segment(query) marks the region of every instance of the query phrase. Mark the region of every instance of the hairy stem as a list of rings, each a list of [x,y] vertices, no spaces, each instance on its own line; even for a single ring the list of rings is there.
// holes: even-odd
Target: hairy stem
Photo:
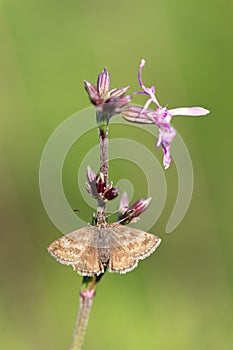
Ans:
[[[73,339],[70,350],[81,350],[83,344],[87,326],[92,304],[95,294],[96,285],[102,277],[104,273],[98,276],[95,275],[90,277],[86,276],[83,277],[82,285],[80,293],[80,302],[79,309],[77,317],[76,324],[73,336]],[[108,124],[99,126],[100,152],[100,172],[102,172],[104,176],[106,183],[108,182]],[[106,203],[102,200],[98,200],[97,208],[97,212],[105,212]]]
[[[106,124],[104,125],[100,125],[99,128],[100,151],[100,172],[103,173],[104,177],[104,179],[108,184],[108,125]],[[98,200],[98,203],[97,212],[105,213],[106,203],[102,200]]]
[[[100,126],[99,129],[100,147],[100,171],[103,173],[105,181],[108,182],[108,126],[106,125],[104,126]]]
[[[78,314],[75,329],[74,331],[72,344],[70,350],[81,350],[83,344],[87,326],[89,316],[91,309],[92,304],[95,293],[95,289],[91,289],[89,290],[81,290],[80,295],[80,302]]]

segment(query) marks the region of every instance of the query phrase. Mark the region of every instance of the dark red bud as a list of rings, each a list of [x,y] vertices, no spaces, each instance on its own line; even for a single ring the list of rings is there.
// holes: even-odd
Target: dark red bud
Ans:
[[[149,198],[141,199],[135,202],[135,203],[122,213],[120,211],[120,214],[118,218],[118,221],[122,224],[127,224],[131,222],[131,223],[136,221],[138,216],[147,209],[149,205],[152,198],[150,196]]]
[[[109,200],[111,200],[117,197],[119,193],[119,188],[115,188],[113,187],[109,189],[110,190],[105,191],[104,195],[104,199]]]
[[[102,193],[105,191],[106,187],[106,181],[105,181],[103,173],[100,173],[96,178],[96,186],[97,192],[101,194]]]
[[[131,206],[130,205],[129,210],[133,210],[134,211],[134,215],[132,216],[136,217],[138,216],[147,209],[150,203],[152,198],[150,197],[148,198],[143,198],[137,201]]]

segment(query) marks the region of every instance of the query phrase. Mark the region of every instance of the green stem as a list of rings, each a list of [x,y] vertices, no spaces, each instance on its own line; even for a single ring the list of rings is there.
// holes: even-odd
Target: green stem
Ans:
[[[70,350],[81,350],[83,344],[86,331],[87,325],[92,304],[95,293],[95,291],[91,290],[89,290],[85,291],[81,290],[80,295],[80,302],[78,314],[75,329],[74,331],[72,344]]]
[[[96,285],[102,277],[104,273],[98,276],[95,275],[90,277],[84,275],[80,295],[80,303],[74,332],[73,339],[70,350],[81,350],[83,344],[87,326],[93,300],[95,295]],[[102,172],[104,176],[106,183],[108,182],[108,127],[107,123],[99,125],[100,152],[100,172]],[[97,212],[101,212],[104,213],[106,204],[105,202],[100,200],[97,205]]]
[[[83,278],[80,294],[80,300],[79,309],[76,322],[73,338],[72,344],[70,350],[81,350],[83,344],[90,312],[91,310],[92,303],[95,295],[96,283],[101,279],[96,276],[91,277],[85,276]]]

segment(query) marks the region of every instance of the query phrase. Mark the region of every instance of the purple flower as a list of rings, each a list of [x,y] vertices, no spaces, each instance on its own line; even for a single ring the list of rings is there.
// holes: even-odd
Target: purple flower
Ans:
[[[134,94],[144,94],[148,96],[148,99],[144,106],[145,107],[133,106],[128,106],[123,110],[122,115],[127,121],[136,123],[149,124],[156,124],[159,129],[159,133],[158,140],[156,144],[157,149],[161,144],[164,154],[163,163],[165,170],[169,167],[171,162],[170,151],[170,145],[176,134],[175,130],[170,124],[172,117],[177,115],[184,116],[200,116],[205,115],[209,113],[209,111],[201,107],[184,107],[172,109],[168,109],[160,105],[157,98],[155,94],[155,86],[147,87],[143,84],[142,79],[142,69],[145,65],[145,61],[143,58],[139,67],[138,78],[142,91],[137,92]],[[148,109],[148,108],[151,103],[154,103],[156,107],[156,110],[152,110]]]
[[[97,87],[85,80],[84,81],[84,85],[87,92],[91,101],[96,107],[97,115],[97,119],[98,123],[105,121],[109,122],[109,120],[113,115],[121,113],[124,107],[131,101],[132,97],[130,96],[125,96],[126,91],[128,90],[129,86],[121,88],[117,88],[110,90],[110,76],[106,68],[99,74],[97,81]]]

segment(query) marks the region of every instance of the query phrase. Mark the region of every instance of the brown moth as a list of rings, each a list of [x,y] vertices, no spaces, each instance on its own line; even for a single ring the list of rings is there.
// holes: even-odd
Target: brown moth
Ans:
[[[104,215],[97,212],[97,221],[96,226],[89,225],[79,229],[60,238],[49,245],[48,250],[51,255],[58,261],[63,264],[70,265],[81,275],[86,276],[100,275],[107,269],[111,272],[127,273],[137,267],[138,261],[143,259],[152,254],[159,245],[161,241],[159,237],[141,230],[116,223],[108,224]]]

